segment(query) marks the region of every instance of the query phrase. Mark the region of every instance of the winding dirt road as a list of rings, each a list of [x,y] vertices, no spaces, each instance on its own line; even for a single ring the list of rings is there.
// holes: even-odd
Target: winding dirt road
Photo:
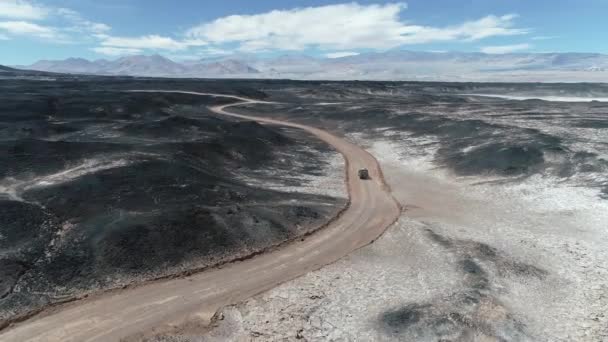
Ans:
[[[23,322],[10,327],[0,333],[0,341],[117,341],[123,339],[138,339],[145,335],[169,330],[188,322],[208,321],[220,307],[241,301],[342,258],[351,252],[372,242],[380,236],[400,215],[400,208],[383,179],[379,164],[372,155],[350,142],[317,128],[294,123],[237,114],[226,111],[228,107],[261,102],[236,96],[178,91],[151,91],[156,92],[174,92],[196,95],[233,98],[243,102],[210,108],[214,113],[270,124],[287,126],[308,131],[331,145],[343,155],[347,162],[347,179],[351,204],[338,218],[322,229],[303,240],[292,243],[273,251],[253,258],[182,278],[153,282],[142,286],[107,294],[70,304],[33,317]],[[360,181],[356,173],[361,167],[369,169],[372,181]]]

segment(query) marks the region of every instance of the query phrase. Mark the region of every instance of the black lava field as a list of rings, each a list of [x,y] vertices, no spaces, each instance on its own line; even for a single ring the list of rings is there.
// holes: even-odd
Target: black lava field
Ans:
[[[0,83],[0,318],[7,319],[47,305],[91,293],[201,268],[232,260],[299,236],[321,225],[343,207],[346,200],[302,192],[271,190],[242,181],[245,176],[263,185],[267,179],[297,189],[303,176],[323,177],[324,155],[336,153],[326,145],[301,132],[260,125],[254,122],[232,121],[213,115],[206,106],[227,102],[225,99],[175,94],[129,93],[121,90],[147,88],[178,89],[182,87],[255,97],[263,96],[262,92],[238,83],[200,86],[200,82],[142,81],[114,79],[67,80],[52,81],[6,80]]]
[[[132,89],[184,90],[243,96],[275,102],[235,107],[231,111],[303,122],[353,139],[363,135],[362,142],[389,141],[405,155],[429,157],[437,168],[457,177],[498,184],[539,183],[547,179],[574,188],[592,189],[598,201],[608,201],[608,103],[590,100],[608,97],[608,86],[599,84],[493,84],[389,82],[328,82],[272,80],[184,80],[88,77],[46,75],[37,79],[0,79],[0,320],[11,318],[41,307],[87,294],[199,269],[238,258],[302,235],[324,223],[346,204],[342,198],[296,191],[312,177],[325,177],[326,157],[336,152],[303,132],[213,116],[206,106],[231,102],[225,99],[178,94],[128,93]],[[424,307],[412,306],[387,312],[381,319],[393,330],[406,334],[417,320],[427,321],[436,313],[427,302]],[[474,263],[466,262],[460,268],[465,276],[475,275],[470,291],[485,286],[484,274],[477,271]],[[583,102],[543,102],[542,97],[558,97],[563,94],[583,98]],[[539,98],[515,101],[490,95],[529,96]],[[284,183],[284,192],[263,184]],[[518,326],[509,320],[505,327]]]
[[[277,116],[325,127],[348,134],[361,134],[370,139],[390,139],[403,146],[404,153],[430,153],[435,163],[459,176],[492,176],[514,181],[534,175],[543,175],[574,182],[578,185],[600,189],[603,197],[608,198],[608,156],[607,152],[608,103],[591,100],[595,98],[606,98],[608,85],[600,84],[494,84],[472,83],[328,82],[310,82],[285,85],[280,89],[266,90],[278,104],[273,106],[239,107],[234,110],[244,113],[254,112],[268,116]],[[540,100],[545,96],[559,97],[563,93],[583,99],[579,102],[552,102]],[[493,94],[528,95],[531,99],[519,101],[489,97]],[[409,141],[429,139],[427,143],[413,147]]]

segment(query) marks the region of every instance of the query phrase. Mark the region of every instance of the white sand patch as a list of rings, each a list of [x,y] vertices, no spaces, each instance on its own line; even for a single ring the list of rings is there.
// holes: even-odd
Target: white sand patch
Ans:
[[[442,265],[443,255],[418,243],[424,237],[420,230],[413,228],[419,224],[405,218],[376,243],[354,253],[336,263],[280,286],[239,306],[227,309],[226,322],[221,324],[219,329],[225,334],[224,324],[232,325],[231,333],[224,335],[229,341],[252,336],[250,332],[260,333],[251,341],[277,341],[301,339],[311,341],[391,341],[377,330],[378,318],[386,310],[410,301],[423,301],[431,299],[439,293],[450,291],[451,286],[458,285],[454,271]],[[423,272],[432,267],[436,272]],[[403,241],[411,241],[405,249]],[[234,327],[235,321],[239,327]]]
[[[603,102],[608,102],[608,97],[585,97],[563,96],[521,96],[509,95],[487,94],[458,94],[465,96],[475,96],[484,97],[499,98],[511,100],[529,100],[534,99],[553,102],[590,102],[594,101]]]
[[[318,106],[323,106],[338,105],[342,104],[342,102],[320,102],[315,104]]]
[[[396,339],[379,328],[379,319],[385,311],[414,303],[425,303],[461,290],[463,282],[454,254],[431,240],[424,229],[430,227],[438,234],[454,239],[488,244],[510,260],[533,265],[547,272],[546,278],[507,278],[491,272],[490,283],[493,292],[517,320],[523,322],[533,341],[604,340],[607,336],[608,280],[608,230],[608,201],[599,201],[594,190],[568,186],[542,176],[532,177],[520,183],[483,183],[489,179],[478,177],[456,177],[432,164],[432,155],[436,146],[429,140],[406,139],[398,144],[392,140],[367,141],[362,134],[348,137],[365,146],[379,159],[395,196],[411,209],[376,242],[327,267],[285,284],[235,307],[228,308],[226,322],[231,328],[222,332],[232,340],[270,341],[304,339],[312,341],[330,340],[391,341]],[[426,155],[407,145],[413,143],[423,146]]]
[[[24,182],[11,177],[9,177],[0,181],[0,198],[5,198],[12,201],[18,201],[23,202],[24,200],[18,195],[18,191],[24,183]]]
[[[100,171],[125,166],[131,162],[126,159],[109,160],[105,159],[90,159],[84,161],[78,165],[56,173],[27,179],[19,179],[10,177],[0,180],[0,198],[4,197],[10,200],[25,202],[21,195],[23,192],[31,189],[51,186],[71,181],[82,176]]]
[[[91,160],[86,160],[81,164],[57,173],[39,177],[31,181],[24,189],[25,190],[38,187],[46,187],[70,181],[85,175],[97,172],[99,171],[111,169],[128,165],[129,161],[125,159],[120,159],[111,161],[96,159],[89,159]]]

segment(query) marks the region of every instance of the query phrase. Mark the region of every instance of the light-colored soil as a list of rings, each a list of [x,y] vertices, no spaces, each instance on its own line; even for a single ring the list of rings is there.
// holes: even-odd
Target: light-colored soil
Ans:
[[[216,321],[216,327],[205,334],[184,334],[178,337],[183,341],[469,341],[606,341],[608,337],[608,255],[605,251],[608,235],[604,228],[608,213],[606,204],[580,193],[580,189],[520,185],[480,184],[471,179],[458,179],[420,159],[405,158],[399,152],[405,148],[387,141],[366,141],[357,137],[351,137],[378,157],[394,195],[406,209],[398,222],[373,244],[357,251],[339,261],[237,305],[224,308]]]

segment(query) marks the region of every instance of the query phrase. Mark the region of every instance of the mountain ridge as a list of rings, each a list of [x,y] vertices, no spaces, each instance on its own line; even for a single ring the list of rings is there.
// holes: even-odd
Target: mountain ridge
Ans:
[[[432,52],[399,50],[401,51],[372,52],[338,58],[313,57],[303,54],[287,54],[275,57],[264,58],[253,55],[231,55],[178,62],[157,54],[149,56],[143,55],[128,56],[109,61],[104,59],[92,61],[81,58],[70,58],[58,61],[42,60],[23,68],[42,71],[81,74],[167,77],[218,77],[317,79],[340,80],[361,79],[398,80],[461,81],[513,80],[532,81],[541,81],[546,78],[550,81],[608,81],[608,55],[597,53],[525,53],[489,54],[478,52]]]
[[[55,73],[35,70],[19,69],[2,65],[0,65],[0,79],[4,79],[9,78],[9,79],[16,78],[28,78],[32,77],[41,79],[46,78],[52,77],[56,75]]]
[[[240,74],[257,73],[257,70],[245,64],[235,60],[221,61],[217,61],[209,63],[203,63],[201,60],[194,63],[179,63],[160,55],[156,54],[154,55],[139,55],[125,56],[111,61],[104,59],[100,59],[92,61],[82,58],[70,58],[63,60],[42,60],[28,66],[18,66],[23,69],[67,73],[99,75],[153,76],[168,76],[175,77],[236,75]]]
[[[3,72],[16,71],[16,69],[12,68],[2,65],[0,65],[0,72]]]

